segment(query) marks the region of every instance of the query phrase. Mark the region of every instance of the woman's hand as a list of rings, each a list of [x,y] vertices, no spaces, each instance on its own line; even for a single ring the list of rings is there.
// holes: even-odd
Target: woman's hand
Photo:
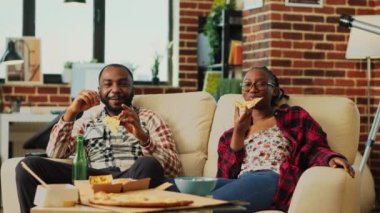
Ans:
[[[148,142],[149,137],[142,128],[140,122],[140,120],[137,113],[132,109],[124,104],[122,106],[123,111],[122,109],[121,113],[117,116],[120,121],[121,126],[122,125],[131,133],[144,144],[147,140]]]
[[[334,157],[329,160],[329,166],[335,168],[339,167],[343,167],[343,168],[353,179],[355,176],[355,172],[351,165],[345,159],[338,157]]]
[[[234,122],[234,128],[232,137],[230,147],[232,150],[237,151],[241,150],[244,146],[244,141],[246,133],[250,127],[250,126],[252,122],[252,109],[249,109],[241,110],[237,107],[235,107]]]
[[[252,124],[252,109],[245,108],[245,110],[240,110],[239,107],[235,107],[234,122],[234,128],[240,133],[245,134],[245,132],[249,129],[251,124]]]

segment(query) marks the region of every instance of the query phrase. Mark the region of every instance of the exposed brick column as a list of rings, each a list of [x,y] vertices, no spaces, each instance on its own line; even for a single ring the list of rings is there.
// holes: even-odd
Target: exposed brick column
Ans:
[[[179,53],[180,57],[179,68],[179,86],[185,91],[196,91],[197,87],[197,48],[198,16],[206,16],[209,14],[213,1],[214,0],[180,0],[180,44]]]

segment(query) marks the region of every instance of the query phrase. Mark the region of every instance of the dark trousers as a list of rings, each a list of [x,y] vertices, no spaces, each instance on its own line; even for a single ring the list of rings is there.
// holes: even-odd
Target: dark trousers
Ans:
[[[88,168],[88,176],[111,174],[115,178],[134,178],[134,179],[150,177],[151,178],[150,187],[155,187],[165,182],[164,171],[160,163],[152,156],[145,156],[137,159],[133,165],[128,169],[124,171],[120,171],[120,169],[116,167],[112,167],[103,169],[98,169]],[[32,157],[27,157],[22,160],[24,162],[43,180],[48,184],[63,183],[72,183],[72,165],[51,160],[44,158],[34,156]],[[37,186],[40,183],[24,169],[19,162],[16,168],[16,181],[17,189],[21,212],[24,213],[30,212],[30,208],[34,207],[33,202]]]

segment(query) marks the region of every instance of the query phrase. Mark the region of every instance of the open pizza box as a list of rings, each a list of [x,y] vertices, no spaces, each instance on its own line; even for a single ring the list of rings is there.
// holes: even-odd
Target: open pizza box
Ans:
[[[79,189],[79,193],[88,196],[93,196],[93,194],[97,192],[102,191],[109,193],[115,193],[126,192],[130,191],[147,189],[149,188],[150,178],[134,179],[126,179],[122,178],[120,179],[116,179],[111,182],[113,183],[101,184],[97,184],[91,185],[88,180],[78,180],[74,181],[74,185]]]
[[[241,203],[231,202],[200,196],[182,193],[167,191],[164,190],[172,184],[168,183],[165,183],[155,188],[148,189],[149,183],[146,186],[146,180],[142,179],[129,183],[132,190],[128,190],[120,193],[120,195],[127,196],[139,196],[154,197],[165,200],[166,199],[175,199],[185,201],[192,201],[192,203],[188,205],[184,206],[160,207],[150,207],[144,206],[144,202],[141,207],[126,207],[103,205],[94,204],[90,202],[91,199],[94,195],[94,191],[88,181],[75,181],[75,186],[79,189],[80,200],[81,204],[97,208],[108,210],[111,212],[148,212],[180,210],[193,209],[209,209],[207,208],[236,209],[242,210],[246,209],[240,205]]]

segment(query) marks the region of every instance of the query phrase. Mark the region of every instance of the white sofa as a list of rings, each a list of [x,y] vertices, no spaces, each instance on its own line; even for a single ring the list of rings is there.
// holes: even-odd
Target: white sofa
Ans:
[[[218,140],[221,134],[232,126],[234,102],[242,96],[238,95],[225,95],[217,103],[207,92],[194,92],[190,93],[141,95],[135,97],[134,104],[152,109],[164,118],[172,130],[184,169],[183,176],[215,176],[216,170]],[[358,173],[354,180],[342,170],[324,167],[313,167],[305,172],[297,185],[290,207],[289,212],[328,213],[355,213],[359,212],[368,213],[373,206],[375,197],[373,180],[367,166],[362,175]],[[292,105],[299,105],[305,108],[321,125],[328,135],[329,144],[332,149],[345,155],[351,163],[355,162],[354,166],[358,168],[360,157],[357,152],[359,136],[359,114],[355,103],[345,97],[329,96],[292,95],[288,103]],[[2,164],[1,173],[1,178],[3,209],[4,213],[15,213],[19,211],[15,182],[14,168],[21,158],[12,158]],[[281,211],[262,211],[267,213]]]

